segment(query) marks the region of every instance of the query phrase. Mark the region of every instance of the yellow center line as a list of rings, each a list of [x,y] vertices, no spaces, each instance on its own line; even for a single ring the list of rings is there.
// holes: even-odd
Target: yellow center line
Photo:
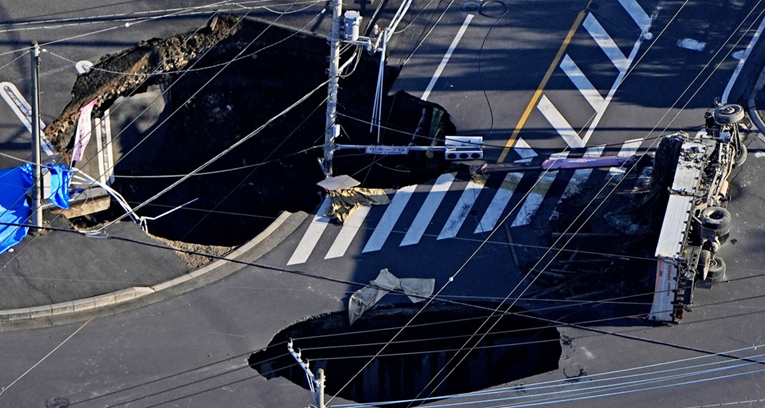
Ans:
[[[555,57],[544,76],[539,86],[533,95],[532,99],[526,108],[511,136],[507,141],[505,146],[497,161],[499,163],[504,161],[510,150],[515,143],[518,135],[525,124],[531,112],[538,102],[546,85],[555,69],[558,65],[564,53],[574,34],[583,20],[592,0],[589,0],[585,8],[581,10],[563,42]]]

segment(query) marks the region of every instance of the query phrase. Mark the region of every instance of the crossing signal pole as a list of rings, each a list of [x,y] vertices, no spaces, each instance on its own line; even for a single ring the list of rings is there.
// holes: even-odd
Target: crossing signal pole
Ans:
[[[332,12],[332,26],[330,35],[328,41],[330,46],[329,69],[328,73],[329,77],[325,135],[324,156],[322,164],[324,172],[327,177],[332,177],[333,169],[334,140],[339,136],[339,126],[336,122],[337,112],[338,75],[340,58],[339,51],[341,39],[340,38],[340,20],[342,13],[342,5],[341,0],[332,0],[331,4]]]

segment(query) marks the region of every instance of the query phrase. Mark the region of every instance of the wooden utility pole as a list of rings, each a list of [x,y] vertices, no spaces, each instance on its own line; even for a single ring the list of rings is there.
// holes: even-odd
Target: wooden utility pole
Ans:
[[[38,44],[35,40],[32,44],[31,59],[32,93],[31,104],[32,109],[30,121],[32,128],[31,136],[32,142],[31,146],[34,165],[33,168],[33,177],[34,183],[32,191],[32,226],[36,229],[42,228],[43,221],[42,210],[42,193],[40,145],[39,92],[39,61],[40,49]]]

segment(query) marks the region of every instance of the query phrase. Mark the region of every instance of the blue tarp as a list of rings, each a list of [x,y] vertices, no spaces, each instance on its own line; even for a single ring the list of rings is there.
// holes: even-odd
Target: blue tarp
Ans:
[[[32,165],[28,164],[17,168],[0,170],[0,253],[2,253],[22,240],[28,232],[28,228],[8,224],[26,224],[31,212],[26,196],[29,189],[33,184]],[[49,197],[44,197],[59,207],[66,209],[69,204],[69,187],[71,176],[68,167],[51,164],[43,166],[50,172],[51,193]]]

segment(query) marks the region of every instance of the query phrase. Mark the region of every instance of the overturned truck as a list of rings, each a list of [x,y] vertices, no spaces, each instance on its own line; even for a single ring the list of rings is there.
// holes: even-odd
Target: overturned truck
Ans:
[[[731,214],[726,208],[729,201],[729,179],[733,170],[743,164],[747,156],[747,150],[742,138],[740,124],[744,118],[743,108],[739,105],[718,105],[714,109],[706,113],[705,130],[693,136],[681,132],[665,137],[660,146],[657,159],[661,153],[676,160],[656,161],[655,166],[667,165],[667,171],[673,174],[668,193],[668,199],[655,254],[657,262],[655,291],[649,319],[662,322],[678,322],[683,316],[684,311],[690,311],[695,287],[701,282],[708,285],[726,279],[726,263],[717,253],[721,245],[725,243],[731,229]]]

